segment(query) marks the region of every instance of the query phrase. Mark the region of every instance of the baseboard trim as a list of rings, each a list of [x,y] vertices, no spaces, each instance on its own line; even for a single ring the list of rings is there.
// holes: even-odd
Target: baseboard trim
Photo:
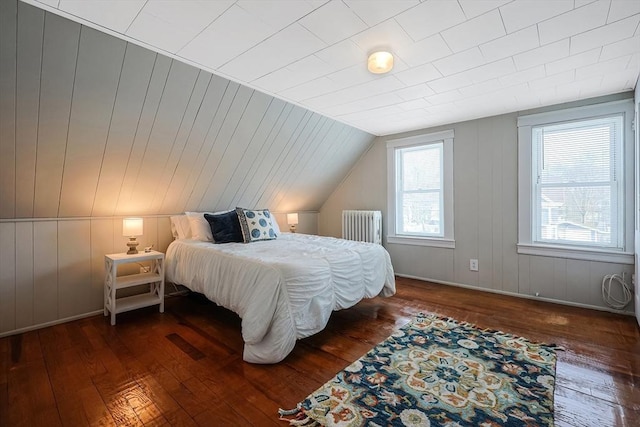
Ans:
[[[64,323],[89,317],[104,313],[103,309],[98,310],[78,315],[39,324],[17,329],[10,331],[0,333],[0,338],[4,337],[18,334],[40,329]]]
[[[500,290],[483,288],[475,286],[458,283],[427,278],[404,274],[396,273],[396,276],[430,282],[480,291],[504,295],[539,301],[541,301],[582,308],[591,309],[625,315],[634,316],[636,315],[633,311],[623,310],[618,310],[611,308],[580,303],[573,302],[535,296]]]

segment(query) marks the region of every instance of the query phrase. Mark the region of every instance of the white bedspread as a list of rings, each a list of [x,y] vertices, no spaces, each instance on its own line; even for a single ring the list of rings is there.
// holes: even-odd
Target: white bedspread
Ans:
[[[332,311],[351,307],[364,298],[393,295],[395,291],[394,274],[389,255],[383,246],[318,236],[284,233],[274,240],[249,243],[216,244],[192,240],[176,240],[168,247],[166,255],[166,279],[171,282],[184,285],[192,290],[203,294],[212,301],[237,313],[242,319],[242,333],[245,344],[243,360],[254,363],[276,363],[285,358],[292,350],[297,339],[307,337],[324,329]]]

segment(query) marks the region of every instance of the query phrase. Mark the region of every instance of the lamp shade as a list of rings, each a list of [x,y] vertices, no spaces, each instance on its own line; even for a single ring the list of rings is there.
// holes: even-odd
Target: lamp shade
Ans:
[[[298,223],[298,213],[290,213],[288,214],[287,215],[287,221],[288,225],[297,225]]]
[[[394,62],[393,56],[390,52],[382,51],[372,53],[369,57],[367,67],[370,72],[376,74],[381,74],[389,72],[393,68]]]
[[[139,236],[143,234],[143,218],[123,218],[123,236]]]

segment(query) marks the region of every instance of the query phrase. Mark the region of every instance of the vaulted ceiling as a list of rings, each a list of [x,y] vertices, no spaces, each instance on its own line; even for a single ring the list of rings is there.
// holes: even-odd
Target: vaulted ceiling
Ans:
[[[375,137],[355,128],[171,58],[15,0],[1,0],[0,9],[0,219],[25,218],[93,217],[168,214],[190,211],[212,211],[242,206],[280,211],[318,210]]]
[[[24,0],[33,4],[164,54],[376,135],[382,135],[630,90],[634,88],[640,72],[640,0],[370,0],[236,0],[196,1],[180,0]],[[395,67],[389,75],[372,75],[366,69],[367,53],[379,48],[390,50],[395,56]]]

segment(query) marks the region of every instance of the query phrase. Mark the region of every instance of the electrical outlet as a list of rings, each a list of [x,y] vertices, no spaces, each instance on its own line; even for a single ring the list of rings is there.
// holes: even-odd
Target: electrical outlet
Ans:
[[[476,259],[470,259],[469,269],[472,271],[477,271],[479,270],[478,265],[478,260]]]
[[[149,273],[150,271],[150,266],[141,266],[140,269],[140,273]]]

